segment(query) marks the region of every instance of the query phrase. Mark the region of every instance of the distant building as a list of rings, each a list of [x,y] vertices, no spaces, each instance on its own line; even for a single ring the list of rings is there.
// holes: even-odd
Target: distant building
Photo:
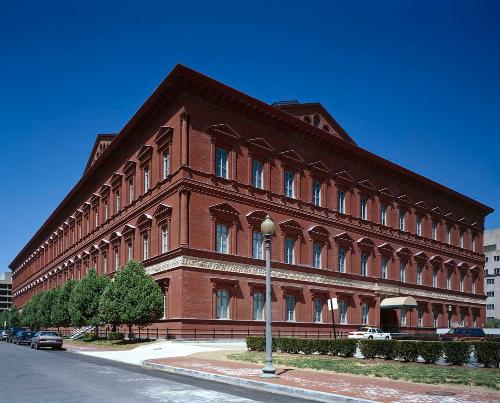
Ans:
[[[11,305],[12,281],[12,274],[9,272],[5,272],[7,273],[0,274],[0,311],[7,310]]]
[[[484,275],[486,299],[486,315],[487,319],[494,318],[500,319],[500,228],[498,229],[484,231],[484,242],[485,264]]]

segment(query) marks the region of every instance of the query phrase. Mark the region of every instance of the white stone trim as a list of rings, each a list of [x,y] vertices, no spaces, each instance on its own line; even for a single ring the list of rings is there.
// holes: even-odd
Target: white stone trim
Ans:
[[[341,287],[357,288],[363,291],[368,291],[398,295],[410,295],[414,297],[419,297],[444,300],[454,302],[466,303],[484,305],[486,300],[482,299],[436,291],[430,291],[418,288],[414,288],[409,286],[402,286],[335,277],[318,274],[306,273],[274,268],[272,268],[271,273],[272,277],[276,279],[282,279]],[[182,267],[188,267],[200,269],[265,277],[265,267],[259,266],[201,258],[186,256],[181,256],[156,264],[146,267],[146,271],[149,275],[170,271]]]

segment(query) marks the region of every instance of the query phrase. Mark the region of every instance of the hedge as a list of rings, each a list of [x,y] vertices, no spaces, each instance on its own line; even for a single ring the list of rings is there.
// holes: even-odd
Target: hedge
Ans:
[[[279,351],[284,353],[297,354],[301,352],[305,354],[309,354],[318,353],[324,355],[338,355],[342,357],[352,357],[355,355],[357,347],[357,340],[349,339],[338,339],[334,340],[324,339],[304,339],[284,337],[273,337],[272,342],[273,351]],[[253,336],[246,339],[247,348],[252,351],[265,351],[265,337],[257,337]]]
[[[419,343],[415,341],[398,341],[395,345],[395,354],[398,359],[407,362],[416,362],[420,354],[419,347]]]
[[[423,341],[419,343],[419,352],[421,357],[425,363],[429,364],[433,364],[441,358],[443,354],[443,347],[441,342],[430,341]]]
[[[396,355],[395,351],[397,342],[396,340],[359,340],[359,347],[362,355],[366,358],[383,358],[389,360],[394,359]]]
[[[469,362],[472,347],[472,343],[462,342],[449,342],[442,342],[446,363],[447,362],[453,365],[462,365]]]
[[[487,368],[494,367],[498,367],[500,360],[500,343],[496,342],[487,341],[483,342],[479,342],[473,343],[474,353],[475,358],[479,363],[485,365],[483,366]]]
[[[108,340],[124,340],[125,336],[125,334],[121,332],[109,332],[107,336]]]

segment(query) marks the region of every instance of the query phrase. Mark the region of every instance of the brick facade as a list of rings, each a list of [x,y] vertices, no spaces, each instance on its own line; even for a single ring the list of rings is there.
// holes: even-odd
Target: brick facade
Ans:
[[[332,321],[324,303],[332,296],[345,303],[346,315],[336,312],[339,327],[346,330],[359,326],[365,318],[369,324],[386,327],[427,330],[447,326],[449,305],[453,322],[482,326],[485,318],[483,279],[483,225],[490,208],[359,148],[320,104],[284,104],[269,106],[182,66],[177,66],[115,138],[106,135],[104,145],[96,144],[83,177],[9,266],[13,272],[13,304],[21,308],[35,293],[60,285],[69,278],[80,279],[91,266],[110,276],[130,258],[141,260],[165,291],[165,318],[157,325],[172,328],[263,328],[260,300],[264,285],[263,261],[259,255],[258,231],[265,214],[270,214],[277,226],[272,241],[273,290],[273,320],[277,329],[329,329]],[[401,310],[380,310],[380,302],[387,296],[412,295],[420,306],[407,314],[406,326],[401,326]]]

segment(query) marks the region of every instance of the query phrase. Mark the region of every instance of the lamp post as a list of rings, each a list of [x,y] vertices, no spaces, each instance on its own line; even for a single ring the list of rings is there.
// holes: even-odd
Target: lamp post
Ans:
[[[267,215],[261,225],[261,233],[263,234],[265,246],[266,274],[266,294],[265,305],[266,309],[265,316],[266,322],[265,333],[266,339],[265,362],[264,369],[263,367],[261,377],[268,378],[273,378],[277,377],[276,370],[273,366],[272,359],[272,342],[271,307],[271,269],[270,265],[271,245],[271,239],[274,232],[274,223],[269,215]]]
[[[448,328],[451,329],[451,325],[452,311],[452,306],[450,305],[448,305]]]

